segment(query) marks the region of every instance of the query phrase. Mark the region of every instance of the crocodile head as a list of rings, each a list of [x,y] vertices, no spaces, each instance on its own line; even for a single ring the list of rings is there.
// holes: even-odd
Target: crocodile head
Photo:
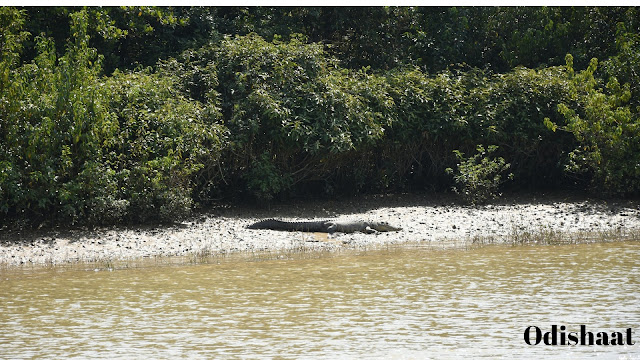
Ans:
[[[392,226],[386,222],[371,222],[373,223],[369,223],[369,227],[379,232],[383,232],[400,231],[403,229],[401,228]]]

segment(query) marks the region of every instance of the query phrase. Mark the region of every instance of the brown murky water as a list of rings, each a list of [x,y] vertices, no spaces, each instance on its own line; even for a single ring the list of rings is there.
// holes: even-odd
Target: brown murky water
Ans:
[[[224,259],[215,264],[147,266],[111,271],[90,271],[78,268],[0,270],[0,358],[147,358],[151,359],[198,358],[384,359],[503,358],[640,358],[640,242],[618,242],[614,243],[550,246],[488,246],[466,250],[409,248],[293,259]],[[564,325],[576,332],[581,324],[594,331],[634,330],[635,346],[529,346],[522,340],[525,328],[534,325],[548,332],[552,324]]]

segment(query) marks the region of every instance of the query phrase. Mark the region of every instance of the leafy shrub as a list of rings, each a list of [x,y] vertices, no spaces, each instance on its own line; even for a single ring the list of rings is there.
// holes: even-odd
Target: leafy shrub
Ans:
[[[310,179],[327,179],[345,164],[342,155],[373,145],[384,136],[385,126],[390,124],[389,114],[392,103],[384,91],[385,83],[381,77],[361,72],[350,72],[339,69],[333,59],[325,54],[321,44],[307,44],[298,36],[285,43],[277,39],[269,43],[255,34],[226,39],[214,54],[218,61],[217,65],[223,116],[230,133],[227,162],[231,177],[243,178],[254,192],[258,188],[261,197],[269,197],[280,191],[287,190],[291,185]],[[265,151],[279,156],[269,161],[269,169],[289,179],[285,181],[267,182],[278,186],[265,186],[260,164],[266,164],[261,157]],[[246,174],[243,169],[253,169]]]
[[[290,174],[284,174],[273,164],[272,157],[267,151],[251,163],[250,169],[243,175],[247,183],[248,190],[260,200],[271,200],[274,194],[277,194],[291,185],[291,178]]]
[[[170,220],[184,215],[191,211],[193,180],[198,172],[214,165],[219,156],[224,128],[218,124],[219,113],[216,109],[185,98],[177,88],[178,79],[170,73],[157,74],[147,70],[126,74],[117,71],[105,81],[100,78],[101,58],[88,44],[86,11],[71,13],[73,38],[63,56],[56,58],[53,41],[42,37],[38,38],[39,55],[30,63],[19,67],[16,62],[2,61],[5,74],[0,110],[0,134],[4,151],[0,155],[0,209],[3,213],[18,216],[106,223],[123,220],[142,221],[149,219]]]
[[[455,171],[451,168],[447,168],[446,172],[453,175],[456,186],[452,189],[467,202],[473,204],[480,204],[499,196],[498,189],[503,182],[502,174],[510,168],[510,164],[505,162],[502,157],[490,157],[499,148],[495,145],[491,145],[486,149],[481,145],[477,145],[477,154],[470,157],[466,158],[463,153],[457,150],[454,152],[459,162]],[[513,179],[513,174],[509,173],[506,178]]]
[[[149,70],[126,74],[117,72],[103,84],[111,94],[109,106],[118,121],[119,133],[111,141],[107,162],[115,172],[120,191],[119,198],[129,202],[131,217],[143,220],[157,215],[164,220],[188,214],[192,206],[193,179],[203,168],[213,166],[218,159],[221,150],[224,128],[217,123],[218,112],[196,101],[191,101],[183,97],[176,89],[177,78],[166,73],[153,73]]]
[[[505,74],[498,74],[476,69],[447,71],[434,75],[429,75],[416,68],[391,71],[387,76],[395,109],[394,121],[382,144],[383,165],[398,183],[412,179],[421,180],[429,187],[435,182],[449,180],[439,178],[455,159],[450,155],[454,149],[472,148],[479,140],[499,145],[509,159],[515,176],[524,184],[538,184],[561,178],[563,169],[558,165],[565,149],[573,144],[572,138],[566,134],[550,133],[544,125],[544,117],[551,117],[555,121],[564,121],[556,111],[557,104],[563,101],[569,101],[569,88],[564,70],[560,68],[550,68],[539,70],[520,68]]]
[[[628,104],[631,98],[630,84],[621,85],[615,76],[610,77],[605,88],[601,88],[599,82],[594,76],[599,62],[594,58],[584,71],[574,74],[572,56],[567,54],[567,67],[569,71],[573,94],[578,99],[579,107],[573,109],[567,104],[563,103],[558,106],[558,110],[566,119],[568,125],[559,127],[551,121],[546,121],[547,126],[554,131],[559,128],[572,133],[580,144],[569,153],[569,161],[566,168],[568,172],[576,174],[589,174],[593,175],[592,184],[600,192],[619,194],[632,194],[640,192],[640,131],[638,113],[633,111]]]
[[[465,124],[465,88],[455,75],[448,71],[432,76],[416,68],[409,68],[391,72],[387,78],[394,107],[394,121],[391,128],[386,134],[386,138],[381,153],[385,155],[383,166],[392,174],[395,181],[400,182],[411,174],[419,178],[432,176],[442,172],[455,143],[463,138]]]
[[[39,55],[30,63],[20,67],[17,63],[5,68],[0,105],[0,136],[5,147],[0,157],[3,170],[0,179],[0,208],[3,212],[23,216],[49,217],[53,215],[75,220],[86,215],[90,194],[99,189],[102,184],[98,182],[79,183],[79,175],[91,173],[94,163],[100,162],[103,154],[103,142],[115,133],[114,120],[105,107],[103,90],[98,85],[101,58],[88,44],[86,11],[71,14],[71,27],[74,38],[69,43],[65,54],[57,59],[53,44],[48,38],[37,37]]]
[[[567,148],[575,147],[575,140],[569,134],[549,132],[543,123],[546,117],[563,124],[565,120],[557,111],[557,105],[563,102],[572,103],[570,87],[566,79],[566,69],[559,67],[551,67],[538,70],[519,68],[507,73],[493,75],[489,81],[474,89],[471,102],[474,104],[469,117],[470,134],[476,139],[482,139],[486,142],[498,145],[503,156],[508,157],[515,178],[524,186],[545,186],[550,183],[560,183],[564,174],[561,164]]]
[[[330,9],[188,9],[125,8],[111,9],[17,9],[0,7],[0,211],[2,215],[96,222],[140,221],[177,218],[220,194],[248,192],[261,200],[322,185],[327,192],[376,191],[409,187],[442,189],[452,186],[449,167],[458,192],[475,204],[494,196],[507,168],[521,186],[555,186],[573,175],[609,193],[628,194],[640,191],[638,115],[639,111],[638,48],[637,17],[634,9],[348,9],[339,14]],[[579,63],[587,56],[588,44],[596,44],[595,54],[611,54],[615,23],[615,54],[602,63],[604,71],[596,73],[596,61],[583,72],[575,72],[570,60],[566,67],[550,67],[567,46],[578,46]],[[349,25],[348,14],[371,14],[360,31]],[[475,148],[477,143],[496,144],[466,159],[461,151]],[[329,14],[345,20],[328,30],[320,25]],[[389,43],[389,39],[397,39],[383,55],[375,44]],[[158,57],[173,55],[193,45],[179,56],[158,61]],[[138,64],[156,64],[154,68],[134,68]],[[51,27],[69,19],[69,27]],[[514,16],[522,20],[517,24],[506,21]],[[568,20],[585,17],[586,24]],[[550,54],[535,53],[551,46]],[[98,44],[106,59],[92,46]],[[39,35],[32,38],[25,26]],[[581,36],[586,28],[593,36]],[[306,32],[314,42],[295,30]],[[519,65],[539,66],[529,70]],[[268,40],[252,32],[260,31]]]

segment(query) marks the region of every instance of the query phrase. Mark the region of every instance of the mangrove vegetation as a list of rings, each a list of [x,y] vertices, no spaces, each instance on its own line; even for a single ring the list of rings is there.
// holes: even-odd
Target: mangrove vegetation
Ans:
[[[615,196],[634,196],[640,192],[640,10],[633,7],[436,7],[278,8],[256,7],[88,7],[0,7],[0,217],[11,221],[28,219],[93,224],[173,220],[220,200],[237,198],[269,201],[305,194],[330,195],[396,191],[455,191],[474,204],[494,197],[504,186],[523,191],[535,189],[573,189]]]

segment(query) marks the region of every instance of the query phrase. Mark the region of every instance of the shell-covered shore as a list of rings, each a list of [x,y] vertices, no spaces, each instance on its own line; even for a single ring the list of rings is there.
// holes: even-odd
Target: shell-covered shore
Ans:
[[[115,227],[92,229],[7,230],[0,232],[0,267],[75,263],[107,262],[150,258],[184,256],[211,256],[236,252],[321,251],[339,251],[345,249],[373,248],[381,245],[423,242],[433,244],[453,242],[527,242],[558,238],[591,241],[607,238],[635,237],[640,231],[640,201],[588,199],[568,196],[542,195],[524,197],[506,197],[490,205],[464,207],[448,196],[402,194],[353,198],[341,201],[311,201],[273,205],[269,208],[238,206],[219,207],[199,214],[178,224],[153,226]],[[333,219],[356,219],[386,221],[392,225],[402,227],[403,231],[374,234],[326,234],[246,229],[255,221],[271,217],[290,220]]]

